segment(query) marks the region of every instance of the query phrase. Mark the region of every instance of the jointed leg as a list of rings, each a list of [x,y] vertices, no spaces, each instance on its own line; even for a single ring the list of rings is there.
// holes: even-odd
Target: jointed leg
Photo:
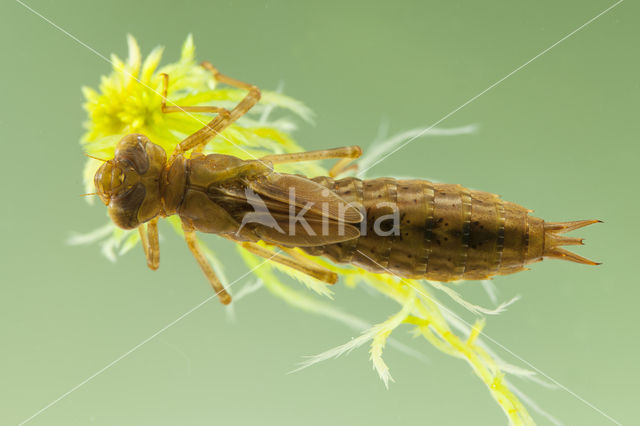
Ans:
[[[351,164],[354,158],[344,158],[335,163],[336,164],[329,170],[328,174],[330,177],[334,177],[338,176],[346,171],[351,169],[356,171],[358,167],[357,164]]]
[[[210,106],[166,106],[169,80],[169,76],[164,73],[161,74],[162,80],[162,94],[161,109],[163,113],[184,112],[218,113],[220,115],[206,125],[209,126],[217,120],[221,121],[226,120],[230,117],[230,111],[222,107]],[[194,147],[192,152],[201,152],[206,143],[204,143]],[[180,152],[187,151],[184,150]],[[174,156],[178,154],[174,154]]]
[[[257,86],[240,81],[232,78],[220,73],[210,62],[205,61],[200,64],[205,68],[213,73],[215,79],[219,82],[239,89],[243,89],[249,92],[231,112],[230,123],[235,121],[247,112],[260,100],[261,96],[260,90]]]
[[[193,112],[214,113],[218,113],[222,115],[228,115],[231,113],[226,109],[221,107],[211,106],[175,106],[177,105],[167,106],[166,104],[167,100],[167,96],[169,81],[169,75],[165,73],[161,73],[162,83],[162,93],[161,109],[163,113],[184,112]]]
[[[147,264],[150,269],[155,270],[159,268],[159,244],[157,223],[159,219],[154,218],[145,225],[140,225],[138,228],[139,233],[144,252],[147,259]]]
[[[325,268],[318,266],[307,260],[306,262],[302,262],[298,259],[293,259],[287,256],[277,253],[275,253],[254,243],[244,242],[241,246],[252,253],[296,270],[321,281],[331,284],[335,284],[337,281],[337,274]]]
[[[223,304],[229,304],[231,301],[231,296],[227,293],[222,284],[216,275],[213,269],[205,257],[200,248],[194,231],[183,224],[185,239],[190,250],[216,293]]]
[[[202,66],[211,71],[217,81],[241,89],[248,90],[248,94],[230,111],[221,109],[217,112],[220,114],[202,128],[182,141],[175,149],[171,157],[173,159],[178,155],[192,149],[196,149],[201,146],[204,146],[210,140],[226,129],[230,125],[247,112],[260,100],[261,92],[256,86],[239,81],[220,73],[213,65],[208,62],[203,62]]]
[[[281,250],[293,258],[299,264],[311,269],[320,269],[325,271],[330,272],[336,276],[336,282],[337,280],[337,275],[331,271],[318,265],[294,248],[290,248],[278,246]]]
[[[348,146],[345,147],[323,150],[310,151],[297,153],[268,155],[260,159],[263,161],[268,161],[274,164],[308,161],[314,161],[326,159],[341,159],[330,170],[329,175],[333,177],[343,172],[347,167],[350,162],[357,158],[363,153],[359,146]]]

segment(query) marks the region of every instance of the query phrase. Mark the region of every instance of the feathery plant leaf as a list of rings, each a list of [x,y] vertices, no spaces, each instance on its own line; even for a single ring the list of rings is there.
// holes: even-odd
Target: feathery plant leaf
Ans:
[[[349,352],[371,340],[374,341],[371,348],[371,358],[375,368],[387,387],[391,377],[386,366],[381,357],[382,349],[386,340],[390,333],[404,321],[413,308],[413,302],[416,297],[410,297],[403,306],[401,310],[383,322],[374,326],[357,337],[344,344],[326,351],[320,354],[313,356],[302,362],[298,368],[293,372],[301,370],[322,361],[338,357]]]
[[[464,308],[477,315],[483,314],[488,315],[497,315],[505,311],[507,307],[519,300],[520,296],[515,296],[510,300],[499,304],[496,308],[492,309],[487,308],[474,304],[468,302],[461,297],[456,291],[449,287],[438,282],[431,281],[427,281],[431,286],[445,293]]]

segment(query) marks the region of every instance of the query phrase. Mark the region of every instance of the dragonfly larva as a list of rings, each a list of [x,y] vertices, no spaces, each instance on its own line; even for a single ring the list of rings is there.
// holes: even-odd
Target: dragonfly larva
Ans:
[[[513,203],[503,201],[495,194],[467,189],[459,185],[441,184],[420,180],[337,178],[362,151],[356,146],[289,154],[270,155],[257,159],[243,160],[233,156],[217,154],[204,155],[200,152],[206,144],[254,106],[260,100],[260,89],[222,74],[206,61],[203,66],[211,71],[217,81],[245,90],[248,94],[231,110],[213,106],[166,106],[166,96],[169,76],[163,75],[163,112],[209,112],[218,114],[207,125],[182,141],[170,155],[142,134],[128,134],[117,145],[114,158],[103,162],[94,177],[97,193],[105,204],[114,223],[124,229],[138,228],[149,267],[155,269],[159,266],[158,219],[172,215],[180,216],[188,246],[222,302],[228,304],[231,299],[203,254],[195,235],[196,231],[217,234],[241,244],[249,251],[328,283],[336,283],[337,275],[294,250],[298,248],[311,255],[324,256],[337,263],[350,263],[377,273],[392,273],[401,277],[439,281],[476,280],[522,271],[529,264],[547,258],[563,259],[585,264],[598,264],[566,250],[560,246],[582,244],[582,239],[560,235],[599,221],[548,222],[530,215],[530,210]],[[307,178],[303,176],[274,172],[273,164],[339,158],[327,177]],[[273,253],[258,242],[281,248],[282,253]]]

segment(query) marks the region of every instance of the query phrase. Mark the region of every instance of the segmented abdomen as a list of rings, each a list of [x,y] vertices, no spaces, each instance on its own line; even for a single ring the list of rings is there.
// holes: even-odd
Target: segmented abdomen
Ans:
[[[351,263],[377,273],[392,273],[409,278],[423,278],[440,281],[484,279],[497,274],[508,274],[522,270],[524,265],[542,259],[544,239],[544,221],[528,215],[528,210],[516,204],[503,201],[495,194],[470,190],[459,185],[439,184],[423,180],[400,180],[384,178],[363,181],[356,178],[335,179],[319,176],[315,181],[336,192],[348,202],[362,205],[366,220],[361,225],[361,237],[350,241],[305,249],[309,254],[325,256],[338,263]]]

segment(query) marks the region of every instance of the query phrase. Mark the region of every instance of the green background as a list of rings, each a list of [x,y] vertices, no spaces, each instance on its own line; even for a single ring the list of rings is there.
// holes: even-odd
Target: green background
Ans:
[[[547,260],[528,272],[495,279],[502,300],[520,294],[523,298],[505,313],[488,319],[487,334],[616,420],[629,425],[638,421],[638,300],[638,214],[639,56],[638,6],[626,1],[444,121],[442,128],[478,123],[476,135],[417,140],[376,166],[375,175],[413,175],[490,191],[533,209],[546,220],[601,219],[606,223],[579,231],[589,244],[577,252],[605,263],[600,268]],[[140,247],[112,265],[95,246],[71,247],[64,243],[72,232],[85,232],[104,225],[104,206],[88,206],[82,198],[81,170],[85,161],[78,142],[82,132],[81,85],[97,86],[100,75],[110,72],[109,64],[16,2],[7,0],[0,4],[0,91],[1,167],[0,278],[0,424],[18,424],[210,296],[211,291],[186,248],[165,223],[161,228],[162,267],[156,273],[147,270]],[[365,148],[375,137],[380,123],[387,119],[393,132],[430,125],[614,3],[607,1],[314,2],[35,1],[28,4],[102,54],[126,56],[126,32],[136,36],[145,54],[158,44],[166,45],[165,62],[176,60],[187,33],[194,33],[199,59],[208,59],[230,75],[271,90],[284,81],[284,92],[307,103],[317,114],[317,126],[302,125],[295,138],[307,149],[360,143]],[[396,381],[387,391],[370,366],[366,348],[288,376],[300,358],[341,344],[357,334],[340,324],[290,308],[264,289],[236,304],[236,322],[229,322],[221,305],[212,300],[29,422],[34,425],[370,424],[504,424],[507,420],[466,363],[445,356],[401,328],[394,336],[429,357],[426,363],[387,347],[385,358]],[[516,380],[516,384],[542,407],[568,424],[601,425],[613,423],[570,393]],[[335,304],[374,323],[396,311],[392,302],[337,284]],[[224,260],[228,279],[234,280],[248,270],[234,250],[214,235],[206,239]],[[468,300],[491,305],[477,283],[466,283],[459,289]],[[523,365],[508,353],[496,351],[508,361]],[[540,425],[548,421],[534,414]]]

